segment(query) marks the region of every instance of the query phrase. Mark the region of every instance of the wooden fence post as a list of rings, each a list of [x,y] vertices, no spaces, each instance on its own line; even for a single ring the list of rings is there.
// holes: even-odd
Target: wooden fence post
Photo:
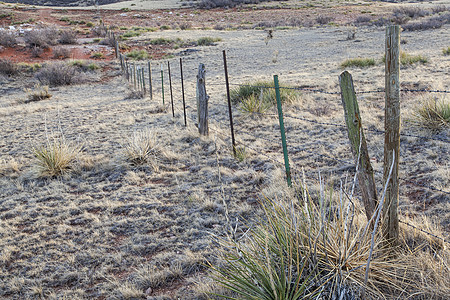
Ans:
[[[400,87],[399,76],[400,70],[399,66],[400,42],[400,26],[396,25],[387,26],[386,32],[385,65],[385,134],[384,157],[384,183],[387,187],[385,199],[383,206],[383,220],[382,224],[383,234],[389,244],[394,245],[398,244],[399,226],[398,214],[399,178],[398,170],[399,162],[400,134]],[[391,164],[394,163],[394,167],[389,182],[387,182]]]
[[[348,131],[348,135],[351,145],[352,153],[359,166],[357,175],[360,188],[367,218],[371,220],[372,216],[376,209],[378,201],[376,187],[373,173],[373,169],[371,165],[366,142],[362,128],[362,122],[351,74],[346,71],[339,76],[342,102],[344,109],[346,123]]]
[[[149,92],[151,101],[153,99],[153,95],[152,80],[151,63],[152,62],[148,61],[149,78]]]
[[[199,65],[197,80],[197,85],[196,96],[197,100],[198,128],[200,135],[209,135],[208,120],[208,103],[209,97],[206,92],[205,79],[205,74],[206,72],[204,63]]]

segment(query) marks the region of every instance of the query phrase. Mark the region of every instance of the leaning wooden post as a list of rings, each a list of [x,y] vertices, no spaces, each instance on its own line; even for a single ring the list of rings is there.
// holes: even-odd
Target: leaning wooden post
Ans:
[[[209,97],[206,92],[205,79],[205,74],[206,72],[204,63],[199,65],[197,80],[197,88],[196,93],[197,103],[198,125],[198,130],[201,135],[209,135],[208,120],[208,103]]]
[[[342,102],[344,109],[346,123],[348,131],[348,136],[350,141],[352,153],[359,166],[357,176],[359,184],[367,218],[371,220],[372,216],[376,209],[378,201],[376,188],[373,171],[370,161],[367,146],[362,127],[362,122],[351,74],[346,71],[339,76]]]
[[[399,229],[398,210],[399,184],[399,176],[398,172],[399,160],[400,136],[400,87],[399,76],[400,70],[399,66],[400,42],[400,26],[397,25],[387,26],[386,32],[385,65],[385,134],[384,157],[384,183],[387,188],[385,199],[383,206],[383,220],[382,224],[383,234],[388,243],[392,245],[398,244]],[[390,180],[386,182],[389,177],[389,172],[394,159],[394,166]]]

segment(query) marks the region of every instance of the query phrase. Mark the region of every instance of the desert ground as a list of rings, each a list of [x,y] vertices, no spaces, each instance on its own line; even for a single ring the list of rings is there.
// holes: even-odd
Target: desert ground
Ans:
[[[296,87],[293,100],[283,105],[289,156],[294,182],[305,181],[312,194],[319,192],[319,180],[332,188],[343,184],[350,188],[355,168],[346,131],[338,78],[345,69],[352,74],[356,91],[359,104],[378,191],[382,193],[383,161],[384,117],[384,74],[385,22],[391,18],[395,9],[417,7],[427,11],[444,6],[443,11],[407,21],[406,25],[449,13],[450,0],[426,3],[399,3],[347,1],[266,2],[231,8],[200,9],[171,1],[127,1],[95,7],[47,7],[0,3],[0,25],[15,32],[46,26],[76,30],[78,44],[57,46],[69,49],[68,63],[78,61],[97,66],[91,70],[79,70],[75,84],[49,87],[50,99],[34,102],[25,101],[40,82],[31,66],[38,68],[62,60],[53,56],[56,46],[45,50],[37,56],[33,56],[20,33],[17,46],[0,48],[0,58],[23,64],[21,71],[13,75],[0,74],[0,297],[4,299],[208,299],[217,287],[208,274],[209,264],[219,264],[217,237],[224,237],[231,226],[237,235],[244,235],[263,214],[259,202],[263,198],[282,198],[289,189],[285,180],[283,157],[276,106],[272,106],[263,114],[248,114],[237,104],[233,105],[235,133],[241,156],[237,159],[232,152],[222,54],[226,50],[231,88],[260,81],[270,82],[276,74],[284,86]],[[405,53],[426,57],[426,62],[401,66],[401,131],[399,215],[401,230],[412,229],[406,223],[428,232],[448,241],[450,237],[450,130],[448,126],[436,133],[416,123],[415,113],[420,104],[430,98],[449,102],[450,55],[442,54],[450,45],[450,24],[446,23],[439,28],[401,32],[401,48]],[[102,24],[108,26],[118,36],[131,32],[140,33],[120,40],[121,53],[144,49],[150,57],[135,64],[146,67],[151,61],[153,77],[153,96],[138,97],[132,82],[127,81],[111,46],[101,44],[92,29]],[[34,151],[47,142],[63,136],[67,143],[78,146],[80,152],[69,171],[57,176],[48,176],[39,171]],[[196,76],[200,62],[206,66],[206,89],[209,96],[210,135],[199,136],[196,125]],[[130,164],[125,149],[135,135],[140,133],[149,134],[154,142],[151,155],[145,164]],[[365,68],[340,66],[344,61],[352,58],[373,58],[376,64]],[[417,299],[445,299],[448,286],[424,292]],[[183,63],[187,127],[184,123],[181,90],[180,57]],[[167,66],[170,62],[174,112],[172,116]],[[448,257],[448,245],[445,241],[437,256]],[[214,39],[210,45],[199,45],[194,42],[206,37]],[[448,266],[444,264],[444,282],[450,282]],[[161,66],[164,71],[164,106],[162,98]],[[158,39],[169,41],[162,44],[150,42]],[[425,234],[423,240],[437,242]]]

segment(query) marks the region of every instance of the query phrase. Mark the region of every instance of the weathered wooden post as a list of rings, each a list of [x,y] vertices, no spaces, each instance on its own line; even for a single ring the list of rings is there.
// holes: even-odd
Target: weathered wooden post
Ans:
[[[376,187],[374,179],[373,169],[371,165],[366,142],[363,131],[361,117],[351,74],[346,71],[339,76],[342,102],[344,109],[346,123],[348,131],[348,136],[350,141],[352,153],[359,166],[357,175],[367,218],[370,220],[376,209],[378,201]]]
[[[197,86],[196,93],[197,103],[198,125],[198,130],[201,135],[209,135],[208,120],[208,103],[209,97],[206,92],[205,77],[206,70],[204,64],[200,64],[199,66],[197,78]]]
[[[180,70],[181,80],[182,94],[183,106],[184,118],[185,126],[187,126],[186,108],[185,101],[184,83],[183,72],[183,68],[182,59],[180,56]]]
[[[385,200],[383,206],[383,220],[382,224],[383,234],[389,244],[394,245],[398,244],[399,226],[398,213],[399,179],[398,169],[399,163],[400,133],[400,84],[399,79],[400,29],[400,25],[392,25],[387,27],[386,31],[385,66],[385,134],[384,157],[384,184],[387,186]],[[390,180],[386,182],[389,177],[390,168],[393,163],[394,166]]]

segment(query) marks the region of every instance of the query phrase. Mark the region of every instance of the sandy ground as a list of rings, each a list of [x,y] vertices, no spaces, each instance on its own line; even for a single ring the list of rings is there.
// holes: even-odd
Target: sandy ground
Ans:
[[[161,80],[154,75],[154,99],[128,99],[131,88],[121,74],[119,65],[115,63],[101,73],[90,74],[86,83],[65,87],[50,87],[51,99],[23,105],[24,87],[33,87],[37,80],[28,76],[13,78],[1,77],[0,116],[2,127],[0,142],[0,221],[1,253],[0,296],[7,299],[59,298],[84,299],[202,299],[206,260],[215,263],[213,235],[223,236],[227,229],[225,213],[228,209],[232,223],[241,234],[258,214],[258,199],[263,196],[274,197],[287,187],[284,181],[278,120],[273,108],[266,117],[245,115],[234,107],[237,142],[246,147],[247,159],[240,163],[231,154],[221,50],[226,50],[231,84],[240,84],[260,79],[269,81],[277,73],[281,82],[307,88],[338,92],[338,76],[343,71],[338,65],[347,58],[363,57],[376,58],[378,65],[365,69],[351,69],[357,92],[384,88],[384,67],[381,61],[384,51],[384,30],[376,27],[357,28],[355,40],[346,40],[349,26],[274,30],[272,39],[264,41],[268,31],[172,30],[149,33],[131,39],[141,43],[158,37],[195,40],[201,37],[221,38],[217,45],[173,50],[174,59],[170,59],[174,90],[175,119],[169,107],[161,112]],[[449,188],[450,184],[449,146],[450,130],[433,135],[410,122],[415,107],[426,97],[444,95],[423,93],[402,93],[402,134],[425,136],[421,138],[406,136],[401,138],[400,189],[400,216],[427,215],[443,228],[442,235],[448,237],[450,230]],[[285,106],[287,138],[294,178],[298,181],[303,167],[312,193],[316,190],[319,170],[329,185],[339,186],[339,181],[354,169],[345,128],[316,123],[322,122],[344,125],[340,96],[302,91],[296,102]],[[401,67],[402,87],[449,90],[450,56],[442,56],[442,49],[449,46],[450,31],[447,25],[440,29],[423,32],[402,32],[403,50],[428,57],[428,64]],[[58,178],[40,178],[34,171],[33,147],[62,131],[67,140],[84,146],[72,173]],[[124,160],[123,149],[132,134],[143,129],[154,131],[158,147],[151,164],[135,168]],[[199,63],[206,64],[211,132],[209,138],[199,138],[195,126],[195,81]],[[384,103],[383,93],[359,95],[363,124],[370,129],[383,129]],[[367,135],[369,151],[374,166],[379,192],[382,186],[383,136],[369,131]],[[180,75],[178,61],[181,56],[184,63],[188,124],[185,129],[182,112]],[[160,62],[167,66],[165,61],[153,61],[153,74],[158,74]],[[166,72],[165,104],[170,98]],[[430,190],[423,185],[432,186],[443,191]]]

